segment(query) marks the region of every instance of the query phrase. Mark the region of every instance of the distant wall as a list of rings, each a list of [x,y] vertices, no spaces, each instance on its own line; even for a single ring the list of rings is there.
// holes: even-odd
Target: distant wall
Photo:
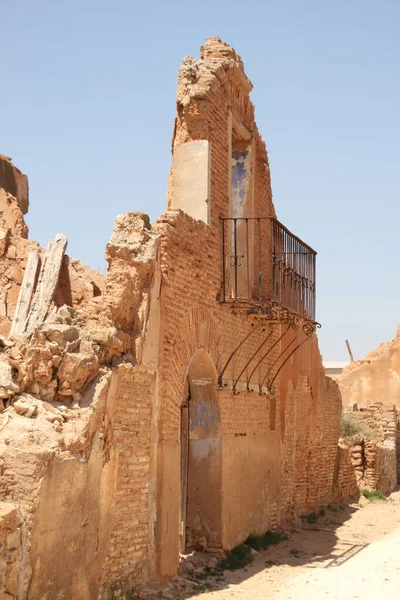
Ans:
[[[396,336],[392,341],[381,345],[362,360],[351,362],[338,379],[344,407],[356,403],[360,405],[365,404],[372,404],[378,402],[385,404],[393,403],[400,410],[400,337]]]

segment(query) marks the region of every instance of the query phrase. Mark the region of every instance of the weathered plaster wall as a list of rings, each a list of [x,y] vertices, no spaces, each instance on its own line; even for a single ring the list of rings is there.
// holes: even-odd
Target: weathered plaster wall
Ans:
[[[63,593],[65,597],[80,600],[97,598],[112,530],[116,472],[118,462],[113,455],[107,461],[97,432],[87,461],[77,457],[56,457],[49,464],[42,481],[31,543],[30,557],[33,571],[29,589],[29,599],[40,600],[46,596],[55,598]]]
[[[27,572],[28,569],[25,548],[26,528],[22,517],[16,505],[0,502],[0,597],[6,600],[18,600],[24,598]]]

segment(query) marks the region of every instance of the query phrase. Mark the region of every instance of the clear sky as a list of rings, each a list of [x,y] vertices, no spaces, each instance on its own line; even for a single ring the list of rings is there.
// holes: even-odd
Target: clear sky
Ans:
[[[0,150],[29,176],[31,205],[27,218],[31,236],[43,245],[59,231],[68,235],[68,253],[95,268],[104,269],[104,251],[117,213],[135,210],[147,211],[153,220],[164,210],[173,126],[177,72],[183,55],[199,56],[199,47],[207,37],[219,36],[235,48],[244,60],[246,71],[255,86],[252,93],[258,127],[266,141],[270,159],[274,200],[279,220],[318,251],[318,319],[323,325],[320,335],[321,350],[326,360],[346,360],[345,337],[350,340],[356,359],[394,335],[400,315],[400,0],[377,0],[233,0],[171,1],[101,0],[0,0],[0,107]]]

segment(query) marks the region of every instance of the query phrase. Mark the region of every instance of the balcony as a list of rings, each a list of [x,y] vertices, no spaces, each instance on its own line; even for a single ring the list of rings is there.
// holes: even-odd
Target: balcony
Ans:
[[[222,269],[221,302],[247,307],[253,312],[267,312],[274,308],[280,308],[293,315],[315,323],[316,261],[316,252],[291,232],[275,218],[269,217],[241,218],[221,218],[222,254]]]

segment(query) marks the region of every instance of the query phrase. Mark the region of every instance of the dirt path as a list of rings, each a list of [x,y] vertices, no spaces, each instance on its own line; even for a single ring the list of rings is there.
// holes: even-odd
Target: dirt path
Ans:
[[[256,555],[253,563],[245,569],[224,573],[224,580],[214,584],[218,589],[203,594],[189,597],[204,600],[230,600],[234,598],[245,600],[317,600],[327,598],[331,600],[374,599],[383,597],[387,600],[398,600],[400,593],[400,492],[395,492],[388,502],[369,503],[365,505],[352,505],[341,511],[336,512],[326,511],[326,515],[311,529],[298,529],[290,535],[289,540]]]

